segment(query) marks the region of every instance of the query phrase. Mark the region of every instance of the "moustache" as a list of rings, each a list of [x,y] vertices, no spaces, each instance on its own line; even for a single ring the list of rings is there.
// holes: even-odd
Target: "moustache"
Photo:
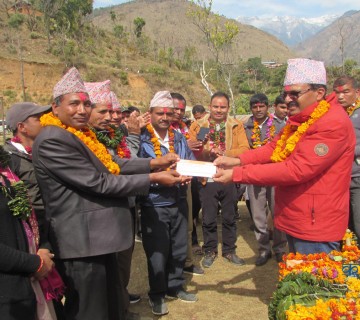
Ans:
[[[288,108],[295,107],[299,107],[299,105],[297,101],[293,101],[289,102],[287,106]]]

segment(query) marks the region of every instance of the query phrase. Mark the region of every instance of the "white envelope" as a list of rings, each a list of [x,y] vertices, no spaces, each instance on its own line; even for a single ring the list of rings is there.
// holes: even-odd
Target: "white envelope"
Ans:
[[[189,160],[179,160],[181,161],[177,162],[176,171],[182,175],[186,176],[203,177],[212,178],[214,174],[215,176],[216,170],[216,166],[212,164],[214,163],[208,162]]]

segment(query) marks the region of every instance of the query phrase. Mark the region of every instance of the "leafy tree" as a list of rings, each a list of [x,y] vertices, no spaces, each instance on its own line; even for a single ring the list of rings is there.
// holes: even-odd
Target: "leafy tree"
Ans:
[[[142,30],[146,23],[144,19],[140,17],[136,17],[133,22],[135,26],[135,28],[134,32],[136,37],[139,38],[140,38],[142,34]]]

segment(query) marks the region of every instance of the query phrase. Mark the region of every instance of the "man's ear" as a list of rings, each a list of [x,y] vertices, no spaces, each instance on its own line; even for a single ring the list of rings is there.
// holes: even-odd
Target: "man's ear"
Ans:
[[[57,116],[57,111],[56,110],[58,106],[57,106],[55,102],[52,102],[52,111],[55,116]]]
[[[326,89],[322,87],[321,87],[317,89],[317,101],[320,101],[324,99],[326,94]]]
[[[26,129],[24,123],[25,122],[20,122],[18,123],[17,124],[17,132],[26,133]]]

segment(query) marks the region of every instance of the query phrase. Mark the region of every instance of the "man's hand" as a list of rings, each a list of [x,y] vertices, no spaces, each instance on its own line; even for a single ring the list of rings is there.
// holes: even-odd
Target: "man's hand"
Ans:
[[[138,117],[139,123],[140,128],[143,128],[150,123],[150,114],[151,113],[147,112],[143,114]]]
[[[52,259],[54,258],[54,254],[50,253],[51,252],[47,249],[39,249],[37,253],[43,261],[43,265],[42,266],[34,275],[38,280],[40,280],[46,277],[53,268],[55,264],[54,263]]]
[[[223,156],[224,155],[224,151],[219,148],[212,148],[210,151],[210,156],[211,154],[212,158],[216,158],[220,156]]]
[[[151,170],[158,169],[165,169],[170,168],[168,167],[174,168],[174,164],[180,160],[180,158],[177,154],[173,153],[167,153],[167,154],[159,158],[151,159],[150,164],[150,166]]]
[[[233,182],[232,178],[233,174],[233,170],[231,169],[227,170],[219,169],[215,175],[214,174],[213,179],[216,183],[217,182],[224,184],[228,184]]]
[[[179,173],[174,170],[171,170],[167,171],[163,171],[154,173],[150,173],[150,182],[153,183],[157,183],[166,186],[173,186],[176,184],[184,183],[185,182],[187,177],[182,177]]]
[[[133,134],[140,135],[140,122],[139,117],[136,116],[136,112],[135,111],[130,114],[127,124],[127,127],[129,134]]]
[[[225,156],[221,156],[219,157],[213,161],[213,164],[219,168],[226,169],[231,169],[235,166],[240,166],[241,162],[239,158],[234,158]]]
[[[188,146],[191,149],[189,150],[195,151],[199,151],[203,145],[203,142],[201,141],[197,141],[187,140]]]

